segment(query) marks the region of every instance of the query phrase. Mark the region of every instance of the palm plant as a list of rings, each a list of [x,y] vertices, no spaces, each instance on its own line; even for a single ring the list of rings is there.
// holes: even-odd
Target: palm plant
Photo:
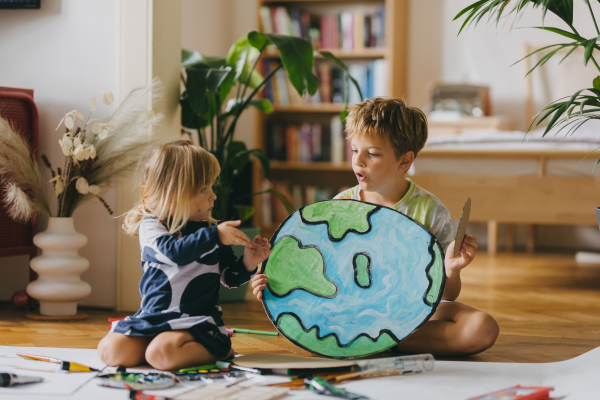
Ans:
[[[268,34],[252,31],[233,43],[226,57],[206,57],[195,51],[182,50],[182,80],[184,88],[181,97],[183,132],[197,136],[200,145],[215,155],[221,167],[219,183],[215,188],[217,198],[213,214],[219,220],[238,219],[247,220],[254,214],[253,206],[241,204],[244,196],[233,198],[234,189],[240,182],[242,172],[253,156],[259,160],[266,178],[271,182],[270,161],[263,149],[248,149],[244,142],[234,140],[235,129],[242,113],[251,106],[265,113],[273,112],[273,107],[269,100],[255,97],[267,82],[283,67],[291,83],[300,96],[316,94],[319,82],[313,72],[315,52],[310,42],[302,38],[284,35]],[[271,43],[276,47],[280,55],[281,63],[264,77],[256,69],[261,55]],[[321,55],[337,64],[344,71],[346,88],[352,82],[360,92],[357,81],[350,76],[344,63],[330,52],[320,51]],[[285,196],[273,187],[265,191],[253,194],[273,193],[282,201],[288,212],[293,212],[294,208]],[[340,118],[344,119],[346,115],[345,109]],[[348,90],[346,90],[346,106],[348,102]]]
[[[528,75],[536,68],[543,65],[563,49],[569,50],[562,58],[561,62],[568,57],[578,48],[584,48],[583,62],[586,67],[590,60],[600,74],[600,67],[594,56],[594,51],[599,50],[600,30],[594,14],[590,0],[582,0],[587,6],[597,34],[589,39],[581,36],[575,26],[573,19],[574,0],[514,0],[511,5],[511,0],[480,0],[468,6],[458,13],[454,20],[465,17],[459,33],[466,27],[470,25],[476,25],[487,15],[487,20],[495,20],[497,24],[503,15],[514,14],[518,16],[530,7],[542,9],[542,25],[533,28],[552,32],[570,40],[566,42],[542,47],[525,56],[522,60],[540,52],[545,52],[527,74]],[[568,134],[572,133],[588,120],[600,118],[600,75],[592,83],[592,87],[579,90],[570,97],[562,98],[552,102],[538,113],[531,122],[529,130],[549,118],[549,122],[544,132],[544,136],[553,128],[562,124],[569,128]],[[547,12],[554,14],[568,26],[568,30],[543,25]],[[596,164],[600,163],[600,158]]]

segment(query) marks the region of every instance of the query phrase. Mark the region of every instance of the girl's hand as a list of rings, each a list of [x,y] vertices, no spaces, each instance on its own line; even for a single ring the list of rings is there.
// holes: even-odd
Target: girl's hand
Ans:
[[[257,235],[251,243],[246,245],[244,252],[244,263],[248,271],[252,271],[259,264],[267,258],[271,253],[270,248],[271,246],[268,240]]]
[[[262,291],[266,288],[268,281],[268,280],[265,274],[257,274],[252,278],[252,282],[253,294],[258,298],[256,299],[261,300],[263,295]]]
[[[461,247],[460,252],[457,257],[453,257],[455,242],[453,241],[448,247],[446,251],[445,261],[446,275],[448,276],[459,271],[464,268],[474,259],[476,251],[478,247],[478,243],[476,239],[473,235],[465,235]]]
[[[240,225],[242,221],[238,220],[239,221],[226,221],[218,225],[217,228],[219,238],[222,244],[227,245],[240,245],[244,246],[251,242],[249,239],[241,230],[234,228]]]

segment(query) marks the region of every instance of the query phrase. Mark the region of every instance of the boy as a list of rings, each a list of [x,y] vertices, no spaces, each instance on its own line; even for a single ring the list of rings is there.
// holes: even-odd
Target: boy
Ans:
[[[454,231],[449,211],[437,198],[415,184],[405,176],[419,151],[423,148],[427,139],[427,121],[423,112],[415,107],[410,107],[401,99],[374,98],[353,106],[346,120],[347,139],[351,141],[352,151],[352,167],[358,181],[358,185],[337,195],[337,199],[355,199],[389,207],[405,214],[422,224],[434,234],[445,250],[445,266],[447,278],[442,300],[433,316],[421,327],[396,347],[399,351],[405,353],[430,353],[441,356],[476,354],[493,346],[500,329],[495,320],[486,313],[454,301],[458,297],[461,287],[460,270],[467,266],[474,257],[478,244],[474,236],[465,234],[459,255],[455,258],[451,256],[454,249]],[[260,299],[268,281],[265,274],[257,274],[252,281],[253,293]]]

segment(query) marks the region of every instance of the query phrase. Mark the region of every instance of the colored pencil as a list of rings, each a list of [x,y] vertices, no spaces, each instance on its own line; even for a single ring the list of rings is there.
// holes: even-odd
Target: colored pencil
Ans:
[[[245,329],[235,328],[231,328],[234,332],[239,333],[257,334],[262,335],[278,336],[279,332],[264,331]]]

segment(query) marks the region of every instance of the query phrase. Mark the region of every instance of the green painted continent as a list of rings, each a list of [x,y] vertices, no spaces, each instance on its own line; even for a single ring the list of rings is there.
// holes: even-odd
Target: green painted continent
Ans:
[[[440,291],[444,287],[441,285],[444,275],[444,271],[443,256],[440,250],[440,246],[434,244],[434,259],[433,263],[426,274],[431,281],[431,286],[425,298],[427,304],[431,306],[437,301]]]
[[[282,314],[277,321],[277,328],[285,334],[285,336],[293,340],[311,351],[327,356],[337,358],[343,358],[360,357],[381,352],[393,346],[397,343],[391,336],[384,332],[379,337],[375,342],[366,336],[361,336],[357,338],[344,347],[340,347],[333,334],[318,339],[316,326],[306,332],[296,317],[289,314]]]
[[[269,290],[276,295],[283,297],[290,293],[293,289],[300,289],[322,297],[332,298],[337,294],[337,286],[327,278],[325,274],[324,261],[323,257],[317,249],[312,247],[308,247],[302,248],[300,242],[294,237],[287,236],[278,241],[274,247],[265,268],[265,273],[267,276]]]
[[[323,223],[327,222],[329,226],[329,232],[332,237],[336,239],[340,239],[345,235],[348,230],[353,229],[360,233],[364,233],[368,231],[370,227],[368,219],[368,214],[378,206],[372,205],[355,201],[343,200],[330,200],[332,201],[320,202],[304,207],[301,211],[303,217],[306,221],[314,223]]]
[[[369,268],[370,264],[370,259],[366,255],[362,254],[357,254],[355,260],[355,269],[356,279],[359,286],[363,288],[368,288],[371,282],[370,279],[370,272]]]

